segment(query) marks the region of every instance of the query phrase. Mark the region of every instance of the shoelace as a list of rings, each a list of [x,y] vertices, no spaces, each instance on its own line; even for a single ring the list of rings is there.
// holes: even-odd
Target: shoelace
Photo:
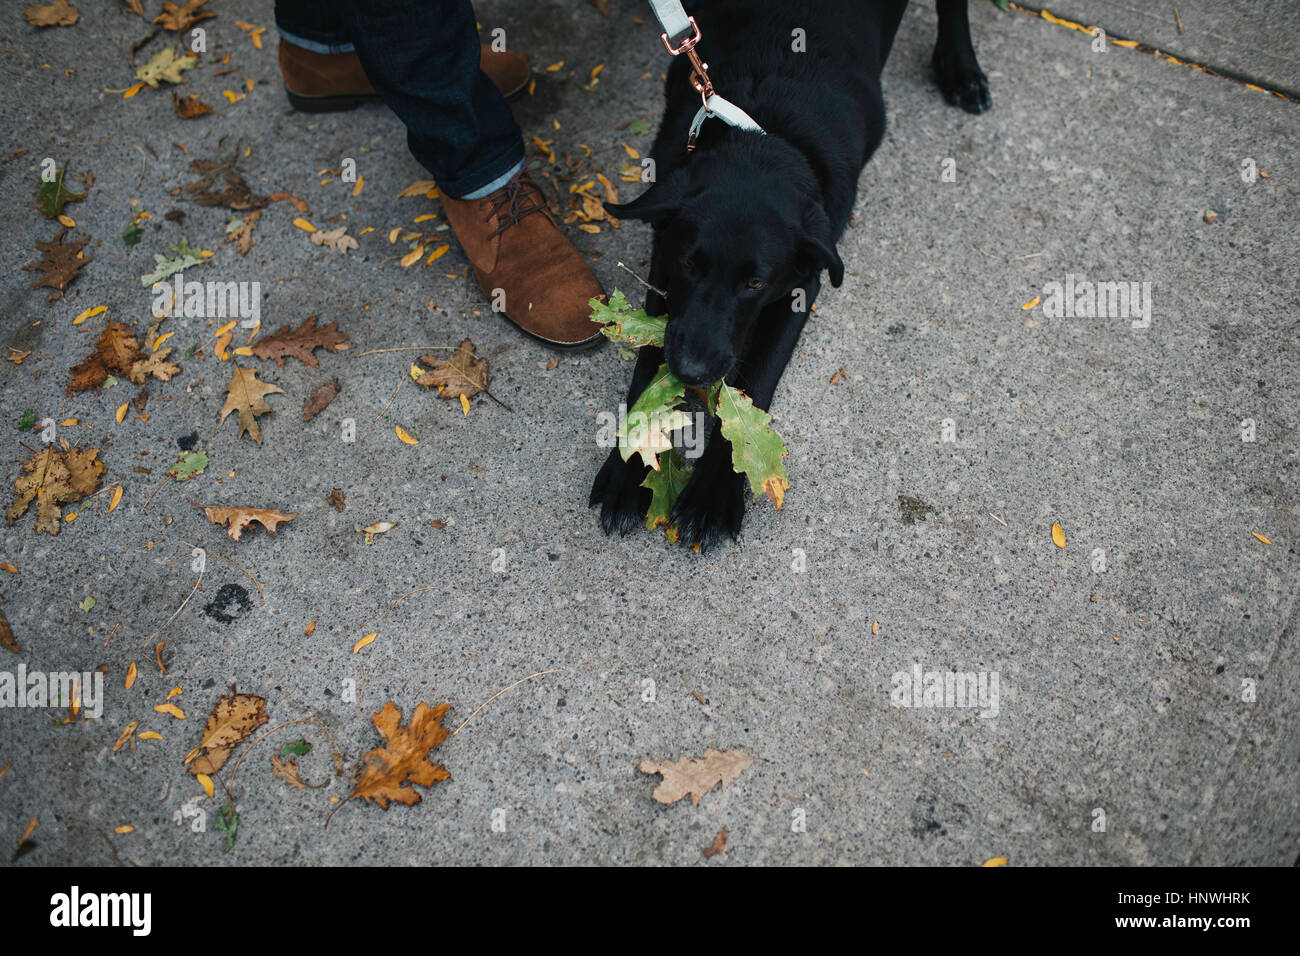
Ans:
[[[534,202],[526,187],[532,186],[535,191],[536,187],[521,174],[511,181],[499,191],[484,199],[484,203],[491,203],[491,208],[483,222],[489,222],[496,216],[500,216],[500,224],[487,238],[493,238],[519,222],[523,218],[534,213],[541,212],[545,207]]]

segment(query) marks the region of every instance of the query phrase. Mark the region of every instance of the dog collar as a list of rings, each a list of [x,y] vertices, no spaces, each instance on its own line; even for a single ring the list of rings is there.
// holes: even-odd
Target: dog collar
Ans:
[[[688,151],[693,150],[704,122],[709,118],[717,118],[735,128],[760,135],[766,135],[766,131],[744,110],[714,92],[707,97],[695,117],[690,129],[687,146]]]

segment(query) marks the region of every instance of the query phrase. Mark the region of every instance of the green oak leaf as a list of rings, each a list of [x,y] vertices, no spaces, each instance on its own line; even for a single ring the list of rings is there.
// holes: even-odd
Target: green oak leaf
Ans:
[[[22,414],[16,423],[18,430],[27,431],[32,429],[36,421],[36,416],[34,410],[28,409]]]
[[[88,612],[94,608],[96,604],[96,602],[93,596],[87,595],[79,605],[79,608],[84,612]]]
[[[659,468],[650,470],[641,486],[647,488],[653,493],[647,515],[646,528],[651,531],[663,525],[666,535],[671,536],[671,515],[675,502],[689,480],[692,470],[683,460],[675,448],[671,448],[659,456]]]
[[[197,451],[183,451],[178,454],[178,460],[166,470],[166,474],[172,475],[179,482],[183,482],[203,472],[208,464],[208,454],[203,450]]]
[[[120,236],[128,248],[133,247],[141,241],[144,231],[140,225],[134,219]]]
[[[613,342],[626,342],[632,349],[648,345],[663,347],[667,316],[650,317],[643,309],[633,309],[621,291],[614,291],[608,304],[594,298],[588,302],[592,310],[592,321],[602,325],[601,333]]]
[[[281,752],[281,757],[290,755],[303,756],[309,753],[313,746],[303,738],[299,740],[283,745]]]
[[[76,194],[67,189],[64,185],[64,170],[57,170],[53,181],[45,182],[38,188],[37,199],[42,214],[48,219],[54,219],[60,214],[65,204],[72,202],[79,202],[85,199],[86,193]]]
[[[640,453],[645,463],[653,469],[658,469],[657,454],[671,447],[665,433],[688,424],[689,419],[684,412],[675,411],[684,396],[685,385],[671,373],[665,364],[661,366],[628,412],[618,431],[621,457],[626,461],[634,454]]]
[[[166,47],[156,52],[149,61],[136,69],[135,78],[153,88],[158,88],[160,81],[175,85],[183,82],[182,72],[193,68],[198,63],[198,58],[191,54],[178,57],[172,48]]]
[[[782,504],[785,490],[789,488],[786,471],[782,460],[788,453],[779,435],[770,428],[771,415],[755,407],[751,399],[743,392],[726,385],[724,380],[717,392],[717,413],[721,421],[721,434],[732,444],[732,458],[735,471],[746,475],[754,493],[767,495],[779,511]]]
[[[628,125],[628,131],[631,135],[638,136],[646,134],[650,129],[652,125],[651,120],[637,120]]]
[[[182,238],[181,242],[170,247],[174,255],[170,258],[157,253],[154,254],[155,268],[153,272],[141,276],[142,285],[147,288],[177,273],[196,265],[201,265],[207,260],[201,256],[201,251],[190,246],[186,238]]]
[[[223,852],[228,852],[232,849],[236,836],[238,824],[238,814],[231,806],[224,806],[220,808],[216,828],[226,833]]]

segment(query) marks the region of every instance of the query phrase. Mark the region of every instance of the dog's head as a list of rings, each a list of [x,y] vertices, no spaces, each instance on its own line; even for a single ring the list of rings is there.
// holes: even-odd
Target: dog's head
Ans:
[[[826,268],[834,285],[842,284],[844,266],[834,247],[831,223],[818,199],[812,177],[753,160],[737,163],[734,157],[703,154],[628,204],[605,207],[616,217],[650,222],[656,230],[656,252],[665,267],[669,320],[664,344],[668,368],[687,385],[708,385],[730,374],[754,333],[762,309],[782,300],[792,305],[791,291]]]

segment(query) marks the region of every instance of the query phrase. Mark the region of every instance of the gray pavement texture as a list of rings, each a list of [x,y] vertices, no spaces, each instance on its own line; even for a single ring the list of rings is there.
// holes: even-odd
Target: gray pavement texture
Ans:
[[[149,29],[115,4],[83,0],[77,25],[36,31],[9,5],[0,28],[2,153],[28,152],[0,166],[5,346],[32,353],[0,364],[3,452],[10,480],[41,441],[13,424],[30,407],[77,447],[97,447],[122,504],[109,513],[109,492],[71,506],[58,536],[36,535],[31,513],[3,531],[0,601],[22,652],[0,651],[3,670],[105,672],[102,717],[63,724],[60,711],[0,707],[0,852],[7,858],[34,815],[33,845],[16,864],[221,864],[981,864],[1293,864],[1300,835],[1297,601],[1297,259],[1296,103],[1130,49],[1094,53],[1087,35],[983,2],[971,7],[975,41],[996,105],[979,118],[946,107],[927,74],[936,16],[928,3],[910,6],[885,76],[890,133],[862,178],[855,221],[840,247],[851,275],[823,294],[771,410],[789,449],[786,506],[752,503],[743,542],[700,557],[651,533],[605,539],[585,498],[601,459],[595,415],[616,409],[630,371],[611,348],[558,361],[491,314],[455,246],[434,266],[404,270],[386,235],[438,203],[395,195],[420,177],[396,118],[377,105],[336,117],[291,114],[279,82],[270,2],[212,0],[208,54],[179,89],[215,106],[213,115],[180,121],[163,89],[124,99],[130,46]],[[111,317],[145,332],[151,299],[139,278],[181,236],[216,254],[187,278],[262,282],[264,332],[318,314],[351,335],[351,350],[281,367],[236,356],[278,387],[260,446],[218,419],[231,369],[212,354],[216,320],[168,318],[175,346],[204,345],[172,381],[151,383],[145,415],[113,416],[134,386],[66,396],[66,381]],[[539,70],[535,93],[515,107],[526,136],[553,140],[559,163],[585,143],[617,186],[624,143],[644,151],[652,136],[619,126],[658,117],[665,58],[640,4],[615,0],[609,20],[580,0],[481,4],[484,30],[501,25]],[[453,729],[502,688],[545,670],[490,702],[431,756],[451,771],[413,807],[348,803],[322,828],[362,754],[381,743],[369,716],[391,699],[407,718],[418,702],[447,703]],[[1297,4],[1180,2],[1189,50],[1236,63],[1263,84],[1295,89]],[[338,776],[319,726],[291,724],[255,746],[236,777],[238,835],[227,853],[217,825],[232,760],[210,800],[182,765],[218,695],[231,686],[266,698],[270,727],[309,716],[329,728],[346,760]],[[220,241],[230,214],[171,194],[194,177],[187,163],[238,144],[251,188],[303,197],[317,226],[374,227],[346,257],[311,244],[286,201],[265,211],[246,259]],[[31,206],[42,158],[95,178],[86,201],[66,207],[94,259],[57,302],[29,288],[35,243],[58,231]],[[455,343],[468,335],[491,363],[491,389],[512,411],[479,395],[468,414],[405,381],[413,353],[362,351]],[[1151,284],[1152,319],[1052,317],[1026,303],[1070,277]],[[662,806],[637,762],[701,754],[741,748],[756,760],[728,789]],[[999,711],[899,705],[893,676],[913,669],[997,674]],[[633,223],[572,234],[607,288],[636,289],[617,261],[645,269],[650,235]],[[1136,5],[1078,1],[1069,13],[1158,46],[1169,32]],[[188,501],[297,512],[293,522],[232,541]],[[316,745],[300,762],[312,790],[293,790],[271,774],[268,758],[300,735]],[[212,463],[197,479],[158,487],[183,438],[196,432]],[[332,377],[343,389],[325,414],[303,425],[300,403]],[[153,216],[134,249],[119,239],[136,202]],[[356,157],[364,191],[317,175]],[[129,721],[162,737],[112,750]],[[380,520],[397,524],[368,547],[354,528]],[[212,549],[199,591],[194,591],[193,546]],[[184,721],[153,710],[177,686]],[[725,826],[727,851],[706,861],[700,850]],[[259,51],[235,20],[271,27]],[[356,421],[356,442],[341,441],[341,419]]]

